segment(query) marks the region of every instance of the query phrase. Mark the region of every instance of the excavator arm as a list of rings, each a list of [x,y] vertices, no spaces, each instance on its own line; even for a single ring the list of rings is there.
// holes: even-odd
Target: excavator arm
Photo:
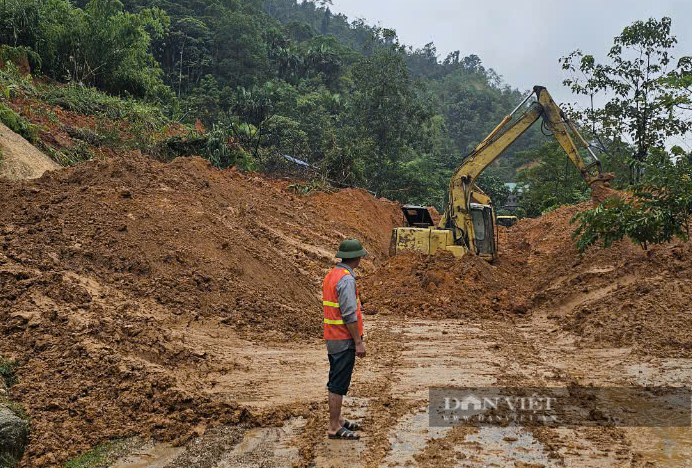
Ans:
[[[468,155],[457,169],[450,182],[447,205],[438,227],[452,230],[455,243],[466,245],[470,250],[475,250],[475,240],[471,203],[489,201],[489,198],[477,190],[474,185],[477,177],[515,141],[542,116],[545,125],[553,134],[570,159],[579,170],[583,178],[590,187],[595,183],[601,183],[609,180],[613,177],[602,173],[600,162],[590,149],[575,127],[566,117],[564,113],[556,104],[546,89],[541,86],[535,86],[532,93],[485,138],[472,153]],[[537,101],[514,122],[511,118],[535,92]],[[589,162],[585,162],[580,154],[576,142],[587,149]]]
[[[532,93],[485,138],[463,161],[450,180],[447,206],[437,228],[432,227],[432,221],[425,207],[407,205],[402,207],[409,226],[393,229],[390,254],[403,250],[412,250],[432,254],[440,250],[448,250],[456,256],[462,256],[471,251],[489,260],[496,259],[497,253],[496,230],[494,212],[490,198],[475,186],[476,178],[515,141],[542,116],[544,125],[555,137],[591,189],[593,194],[598,185],[612,179],[612,175],[603,174],[600,163],[576,128],[555,103],[545,88],[541,86],[535,86]],[[514,120],[511,119],[535,93],[537,101]],[[578,150],[578,145],[587,149],[584,159]]]

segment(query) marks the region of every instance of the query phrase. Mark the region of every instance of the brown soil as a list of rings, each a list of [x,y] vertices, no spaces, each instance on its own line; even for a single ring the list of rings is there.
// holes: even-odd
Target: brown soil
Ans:
[[[562,328],[576,333],[582,340],[615,346],[630,346],[638,352],[667,356],[692,356],[692,342],[689,337],[688,305],[692,299],[692,280],[687,273],[692,257],[692,244],[677,241],[664,245],[652,246],[646,251],[626,240],[617,243],[610,249],[592,248],[581,258],[574,247],[571,237],[574,226],[569,222],[578,211],[592,208],[588,202],[574,207],[563,207],[536,220],[523,220],[509,230],[510,244],[503,261],[526,264],[524,277],[531,280],[530,306],[532,310],[548,312],[548,317]]]
[[[465,318],[478,316],[501,319],[506,313],[523,313],[527,310],[523,298],[523,287],[504,262],[492,265],[476,256],[468,255],[458,259],[448,252],[441,252],[437,255],[430,256],[412,252],[405,252],[389,260],[387,264],[364,278],[363,304],[367,312],[410,317],[443,318]]]
[[[595,206],[603,202],[609,198],[616,197],[621,197],[623,194],[620,192],[609,187],[609,182],[598,181],[593,183],[590,187],[592,201]],[[610,173],[605,175],[610,178],[614,177],[614,174]]]
[[[17,358],[22,364],[19,384],[12,389],[13,396],[30,411],[34,431],[26,458],[35,466],[53,466],[108,437],[138,433],[168,440],[185,438],[209,424],[251,419],[236,403],[210,398],[195,389],[195,380],[224,367],[224,374],[245,367],[240,363],[214,363],[213,351],[185,336],[198,323],[210,331],[227,329],[257,343],[321,337],[319,292],[322,277],[333,262],[333,255],[343,238],[359,237],[371,253],[363,268],[370,271],[383,256],[399,213],[397,204],[377,201],[362,191],[350,190],[331,195],[297,196],[285,182],[272,181],[253,174],[214,170],[202,158],[180,159],[166,165],[133,153],[128,158],[94,161],[22,182],[0,181],[3,198],[0,207],[0,335],[0,354]],[[176,374],[181,368],[197,373],[191,382]]]
[[[592,248],[581,258],[570,237],[574,227],[569,223],[575,214],[592,206],[588,201],[578,206],[560,208],[538,219],[521,220],[517,225],[501,232],[501,258],[492,265],[468,254],[460,260],[445,252],[434,256],[406,253],[399,255],[364,279],[364,306],[368,312],[399,316],[433,318],[458,318],[479,317],[493,319],[533,312],[546,311],[550,320],[588,341],[615,346],[631,346],[635,351],[666,356],[692,356],[692,341],[689,337],[688,305],[692,299],[692,281],[687,274],[692,256],[692,244],[679,241],[666,245],[654,246],[645,251],[625,239],[609,249]],[[610,188],[608,194],[620,194]]]

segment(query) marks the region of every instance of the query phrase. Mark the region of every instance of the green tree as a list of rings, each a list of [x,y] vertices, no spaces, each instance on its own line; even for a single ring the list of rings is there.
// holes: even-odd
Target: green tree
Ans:
[[[617,197],[611,198],[602,203],[595,209],[578,213],[571,221],[578,224],[572,236],[576,243],[578,249],[582,254],[590,247],[599,243],[605,248],[611,247],[612,243],[627,237],[646,250],[648,245],[669,242],[676,237],[685,240],[689,239],[689,216],[692,205],[692,166],[687,158],[681,157],[675,161],[666,151],[654,150],[644,163],[637,162],[643,180],[632,187],[632,197],[627,200]],[[682,152],[676,147],[676,153]]]
[[[183,106],[187,118],[191,121],[198,119],[205,125],[210,125],[222,120],[222,111],[220,103],[222,102],[221,93],[219,89],[217,80],[213,75],[207,74],[201,81],[199,86],[195,87],[187,99],[184,100]]]
[[[593,55],[577,50],[560,59],[563,68],[574,75],[563,82],[576,94],[591,97],[592,107],[581,114],[582,120],[589,123],[595,138],[601,138],[600,145],[609,152],[628,147],[625,142],[630,141],[634,146],[633,159],[642,163],[654,148],[663,148],[668,137],[684,135],[691,127],[692,123],[681,114],[679,107],[687,98],[683,90],[675,86],[670,79],[682,74],[686,64],[690,62],[690,57],[683,57],[676,61],[672,54],[677,39],[671,33],[671,18],[664,17],[660,20],[637,21],[626,27],[614,40],[614,44],[608,53],[606,63],[598,63]],[[641,175],[634,164],[630,174],[630,183],[638,182]],[[602,107],[594,107],[595,98],[601,96],[606,100]],[[615,145],[608,145],[607,141],[612,141]]]
[[[536,217],[549,210],[564,205],[570,205],[579,203],[589,198],[588,188],[580,173],[557,142],[550,142],[536,150],[532,150],[520,153],[519,157],[525,165],[518,174],[517,181],[521,190],[520,205],[525,211],[527,217]]]
[[[491,198],[496,209],[500,208],[506,205],[508,199],[511,194],[510,188],[499,178],[485,173],[476,179],[476,185],[487,195]]]
[[[15,44],[31,47],[40,55],[44,72],[57,79],[68,79],[97,87],[115,93],[126,93],[142,97],[167,97],[161,76],[161,70],[149,49],[151,38],[149,31],[161,33],[165,27],[166,17],[158,10],[144,10],[136,15],[123,10],[123,4],[118,0],[90,0],[83,9],[77,8],[66,0],[11,0],[4,3],[1,10],[3,34],[6,38],[11,35]]]
[[[349,116],[351,121],[357,128],[361,138],[367,139],[374,145],[375,151],[365,159],[368,187],[378,195],[396,190],[396,175],[401,169],[401,165],[413,150],[420,147],[419,137],[423,126],[432,116],[421,100],[420,93],[411,79],[405,60],[403,47],[399,44],[394,32],[390,30],[381,30],[375,38],[390,42],[390,46],[375,46],[370,56],[363,57],[352,70],[354,87]]]

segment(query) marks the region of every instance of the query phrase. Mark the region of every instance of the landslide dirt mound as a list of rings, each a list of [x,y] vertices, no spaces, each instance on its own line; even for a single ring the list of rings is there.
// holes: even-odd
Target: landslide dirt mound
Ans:
[[[692,244],[678,241],[665,245],[651,246],[647,252],[625,239],[608,249],[592,248],[581,258],[570,239],[574,226],[569,222],[576,213],[593,207],[589,202],[577,206],[563,207],[534,220],[522,220],[507,232],[508,245],[501,260],[517,265],[525,265],[524,277],[531,282],[530,306],[536,311],[542,310],[562,328],[581,336],[583,340],[610,346],[631,347],[638,352],[663,356],[692,356],[692,340],[690,336],[689,305],[692,298],[692,279],[690,275],[692,256]]]
[[[526,313],[524,288],[513,274],[511,265],[492,265],[478,257],[470,254],[458,259],[448,252],[440,252],[433,256],[410,252],[404,252],[392,258],[381,268],[365,277],[363,283],[363,306],[366,313],[394,314],[398,316],[436,318],[458,318],[479,317],[491,319],[506,318],[507,313]]]
[[[398,204],[375,200],[365,192],[351,190],[331,195],[299,196],[292,191],[288,181],[275,181],[253,174],[215,170],[200,158],[184,158],[165,165],[133,152],[125,158],[88,162],[73,168],[47,173],[37,180],[13,182],[0,179],[0,355],[17,359],[22,365],[12,394],[29,412],[34,430],[24,466],[60,466],[64,461],[108,437],[139,434],[180,441],[212,424],[239,422],[251,418],[238,405],[203,394],[194,380],[210,370],[208,351],[185,340],[185,326],[203,322],[212,336],[228,326],[246,339],[258,342],[319,339],[321,335],[320,281],[334,262],[333,256],[342,238],[360,237],[371,254],[362,269],[372,272],[385,254],[390,234],[399,217]],[[225,363],[224,372],[242,371],[242,364]]]
[[[363,299],[366,312],[430,318],[481,318],[485,319],[519,317],[525,313],[541,314],[564,330],[576,334],[581,340],[606,346],[631,347],[635,352],[666,357],[692,357],[692,327],[689,316],[692,299],[692,243],[677,241],[665,245],[651,246],[646,252],[626,239],[607,249],[594,247],[580,257],[571,238],[575,226],[570,223],[575,214],[594,207],[589,201],[576,206],[562,207],[539,218],[522,220],[511,229],[500,229],[500,258],[491,265],[472,255],[457,259],[445,252],[434,256],[427,256],[409,252],[398,255],[363,280]],[[608,188],[609,196],[618,193]]]

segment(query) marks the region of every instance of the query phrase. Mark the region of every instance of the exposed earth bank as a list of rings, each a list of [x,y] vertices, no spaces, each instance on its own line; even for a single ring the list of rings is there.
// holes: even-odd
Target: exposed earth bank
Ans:
[[[25,460],[25,466],[54,466],[110,437],[138,434],[181,442],[205,430],[208,424],[261,421],[225,395],[209,395],[204,382],[212,374],[227,377],[248,368],[233,352],[190,339],[190,328],[199,327],[205,333],[218,333],[253,342],[281,342],[316,339],[321,336],[321,279],[342,239],[353,236],[363,240],[371,253],[363,269],[371,271],[387,250],[391,230],[399,220],[398,205],[357,190],[299,197],[286,181],[267,179],[259,175],[214,170],[201,158],[180,159],[165,165],[135,153],[127,158],[88,162],[70,169],[47,173],[37,180],[12,182],[0,179],[0,311],[0,354],[20,361],[19,383],[11,388],[12,397],[26,407],[32,419],[32,437]]]
[[[33,428],[23,466],[54,467],[110,438],[138,435],[183,445],[221,425],[266,428],[256,436],[277,446],[277,458],[301,465],[327,466],[328,457],[355,457],[366,466],[446,466],[441,459],[461,460],[452,448],[462,442],[478,448],[475,464],[499,463],[490,455],[527,434],[483,435],[482,431],[423,432],[421,411],[430,385],[498,385],[643,384],[636,370],[645,365],[648,382],[691,384],[686,367],[692,352],[688,314],[692,291],[690,244],[677,242],[644,251],[624,240],[608,250],[593,249],[581,258],[572,245],[570,219],[590,204],[558,209],[537,220],[525,220],[499,233],[501,258],[492,265],[470,255],[460,260],[444,254],[431,257],[410,253],[387,259],[391,229],[402,221],[398,205],[358,190],[299,196],[286,181],[231,170],[217,171],[199,158],[179,159],[165,165],[133,152],[124,158],[88,162],[29,181],[0,181],[0,355],[17,359],[21,366],[10,396],[27,408]],[[369,356],[358,365],[349,411],[368,424],[367,438],[344,453],[324,442],[324,381],[326,369],[321,333],[320,286],[341,239],[359,237],[371,253],[360,272]],[[550,434],[528,431],[541,448],[525,463],[549,460],[597,460],[588,466],[639,466],[646,457],[635,447],[640,433],[621,432]],[[244,466],[243,452],[202,466]],[[269,430],[287,421],[285,433]],[[243,438],[233,431],[232,445]]]

